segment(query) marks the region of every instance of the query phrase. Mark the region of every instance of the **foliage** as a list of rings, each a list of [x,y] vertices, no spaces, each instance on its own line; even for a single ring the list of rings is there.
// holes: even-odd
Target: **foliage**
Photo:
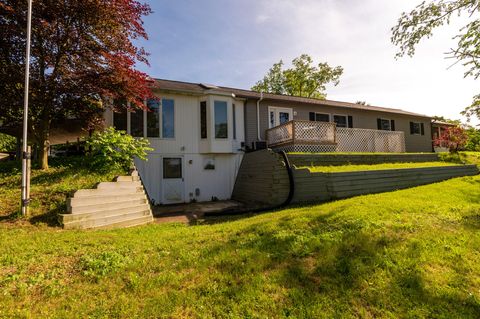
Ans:
[[[473,128],[469,128],[465,130],[465,131],[467,135],[467,142],[464,147],[466,151],[480,151],[480,130]]]
[[[292,68],[284,70],[282,60],[274,64],[267,74],[262,80],[257,82],[251,89],[255,91],[277,94],[282,94],[312,98],[325,99],[326,95],[325,91],[327,83],[332,83],[336,86],[339,82],[339,79],[343,72],[343,68],[339,66],[335,67],[328,66],[328,63],[320,63],[316,66],[313,65],[313,60],[308,54],[303,54],[299,57],[292,60]]]
[[[109,231],[60,231],[56,228],[0,224],[0,284],[2,295],[0,299],[0,317],[109,318],[402,318],[477,318],[480,310],[480,253],[480,227],[478,191],[480,184],[480,176],[461,178],[400,191],[357,197],[325,204],[299,206],[258,215],[233,216],[210,220],[195,226],[176,224],[157,224]],[[101,275],[100,280],[91,280],[85,269]],[[103,276],[100,265],[104,265],[110,270]],[[95,261],[85,263],[85,258]]]
[[[354,103],[356,104],[366,106],[371,106],[371,104],[370,104],[365,101],[358,101]]]
[[[105,108],[102,98],[130,100],[132,107],[143,107],[143,99],[150,95],[147,75],[134,69],[137,62],[147,63],[147,54],[143,48],[136,47],[134,41],[140,38],[147,38],[142,21],[143,16],[148,15],[151,11],[149,6],[136,0],[109,1],[93,0],[39,0],[34,3],[32,15],[32,25],[29,122],[30,126],[30,135],[40,147],[40,158],[42,167],[48,168],[46,153],[51,126],[70,118],[81,119],[89,129],[101,121],[101,115]],[[19,0],[1,0],[0,5],[0,37],[2,41],[0,48],[0,58],[2,62],[0,68],[0,122],[8,123],[12,126],[20,126],[22,115],[26,27],[27,1]]]
[[[87,139],[86,146],[90,150],[90,154],[93,158],[91,164],[95,167],[102,170],[108,169],[112,167],[117,168],[121,168],[127,170],[132,167],[134,158],[136,157],[142,160],[147,160],[147,151],[154,150],[148,146],[150,145],[148,139],[142,138],[135,138],[123,131],[117,131],[112,126],[101,132],[97,132]]]
[[[466,68],[465,76],[471,76],[477,79],[480,75],[480,65],[478,61],[480,57],[480,20],[478,16],[479,4],[477,0],[440,0],[438,1],[424,1],[409,13],[403,13],[399,19],[397,25],[392,28],[392,35],[391,42],[399,47],[399,51],[396,57],[401,57],[405,55],[413,56],[417,45],[424,39],[432,36],[435,29],[449,23],[454,15],[465,15],[469,22],[461,28],[456,37],[458,45],[447,52],[447,57],[455,60]],[[474,102],[461,113],[469,118],[472,116],[476,116],[480,118],[480,95],[474,96]]]
[[[378,170],[399,169],[430,167],[450,166],[452,164],[436,161],[438,162],[412,162],[394,163],[372,164],[354,164],[335,166],[312,166],[306,167],[312,172],[322,172],[326,173],[337,172],[360,171]]]
[[[464,129],[460,127],[447,127],[442,133],[442,135],[433,141],[434,146],[440,147],[444,147],[448,148],[452,152],[457,152],[462,149],[467,144],[468,136]]]
[[[16,147],[16,139],[13,137],[9,135],[0,133],[0,152],[2,151],[11,152],[15,151]]]
[[[106,251],[99,254],[85,255],[80,258],[79,264],[83,275],[87,277],[97,281],[102,278],[116,271],[124,266],[128,262],[128,258],[126,258],[120,254],[116,252],[110,252]]]

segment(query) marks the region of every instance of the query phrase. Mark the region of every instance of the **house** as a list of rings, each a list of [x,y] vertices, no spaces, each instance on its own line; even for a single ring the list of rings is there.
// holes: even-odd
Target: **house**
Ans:
[[[360,105],[350,103],[262,93],[213,85],[164,80],[155,80],[153,91],[159,100],[145,101],[149,111],[143,110],[119,113],[107,111],[105,115],[106,124],[126,131],[135,137],[147,137],[155,150],[149,153],[147,163],[139,160],[136,164],[151,200],[158,204],[168,204],[185,202],[230,199],[244,152],[270,147],[284,146],[281,141],[273,141],[279,134],[269,130],[281,130],[293,145],[317,146],[324,150],[336,150],[355,151],[350,147],[367,146],[370,151],[384,151],[431,152],[431,117],[396,109]]]

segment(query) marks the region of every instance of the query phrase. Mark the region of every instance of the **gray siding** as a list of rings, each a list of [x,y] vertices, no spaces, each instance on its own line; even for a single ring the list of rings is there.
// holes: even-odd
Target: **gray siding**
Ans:
[[[367,110],[351,109],[333,106],[315,105],[304,103],[286,101],[270,100],[265,100],[260,103],[260,129],[261,139],[265,141],[265,132],[268,128],[268,106],[272,106],[292,108],[295,114],[293,118],[297,120],[309,120],[309,112],[315,112],[344,115],[349,115],[353,117],[353,128],[373,129],[377,129],[377,118],[381,118],[395,120],[395,131],[404,131],[405,135],[406,152],[432,152],[431,123],[431,119],[427,117],[423,117]],[[246,137],[247,145],[251,147],[253,141],[257,141],[257,131],[256,102],[250,99],[246,105]],[[410,121],[424,123],[424,135],[410,135]]]

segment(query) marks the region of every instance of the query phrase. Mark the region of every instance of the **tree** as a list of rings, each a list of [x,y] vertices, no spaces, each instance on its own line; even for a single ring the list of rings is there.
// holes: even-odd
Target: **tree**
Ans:
[[[32,14],[32,24],[29,131],[34,143],[39,146],[39,159],[41,168],[48,168],[48,159],[47,155],[50,127],[69,118],[81,119],[87,128],[98,124],[105,107],[105,100],[118,100],[129,101],[132,108],[143,108],[143,101],[150,93],[147,75],[134,69],[136,62],[148,64],[146,51],[134,45],[133,40],[147,37],[142,21],[142,17],[152,12],[147,4],[132,0],[35,0]],[[1,61],[0,74],[0,122],[20,127],[22,123],[24,66],[25,60],[27,1],[21,0],[0,0],[0,57]],[[117,104],[118,108],[125,107]]]
[[[450,127],[445,129],[441,136],[434,140],[434,146],[445,147],[449,149],[451,153],[455,153],[464,147],[468,140],[468,136],[464,129],[460,127]]]
[[[370,104],[365,101],[358,101],[354,103],[356,104],[366,106],[372,106]]]
[[[465,150],[470,151],[480,151],[480,130],[471,127],[471,128],[466,129],[465,131],[468,137],[465,146]]]
[[[393,44],[399,47],[399,51],[396,56],[401,58],[405,55],[414,56],[416,47],[422,39],[429,38],[433,35],[434,29],[449,23],[454,15],[467,15],[468,21],[459,31],[456,37],[457,41],[456,47],[451,49],[446,53],[448,58],[455,60],[466,68],[465,77],[471,76],[477,79],[480,75],[480,19],[478,16],[478,12],[480,4],[477,0],[440,0],[438,1],[424,1],[409,13],[403,13],[399,19],[397,25],[392,28],[392,36],[391,40]],[[472,104],[461,113],[469,118],[474,115],[480,118],[480,94],[475,96]]]
[[[443,116],[433,116],[432,119],[434,120],[443,122],[453,124],[457,126],[461,126],[462,124],[461,120],[454,120],[446,118]]]
[[[323,99],[327,98],[325,91],[327,83],[332,83],[336,86],[339,82],[339,79],[343,72],[343,68],[339,66],[335,67],[331,67],[326,63],[319,63],[317,66],[313,65],[313,60],[308,54],[303,54],[299,57],[295,58],[292,62],[292,67],[283,71],[283,61],[281,60],[273,65],[263,79],[257,82],[252,88],[254,91],[305,97]]]

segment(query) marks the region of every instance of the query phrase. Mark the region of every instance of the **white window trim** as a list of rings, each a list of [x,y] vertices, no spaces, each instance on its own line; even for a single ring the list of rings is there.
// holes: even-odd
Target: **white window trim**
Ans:
[[[271,111],[280,110],[288,110],[288,112],[290,116],[290,121],[294,119],[293,110],[293,108],[285,107],[272,106],[268,106],[268,114],[267,118],[268,124],[268,128],[270,129],[276,126],[271,127],[270,117],[270,113]]]

